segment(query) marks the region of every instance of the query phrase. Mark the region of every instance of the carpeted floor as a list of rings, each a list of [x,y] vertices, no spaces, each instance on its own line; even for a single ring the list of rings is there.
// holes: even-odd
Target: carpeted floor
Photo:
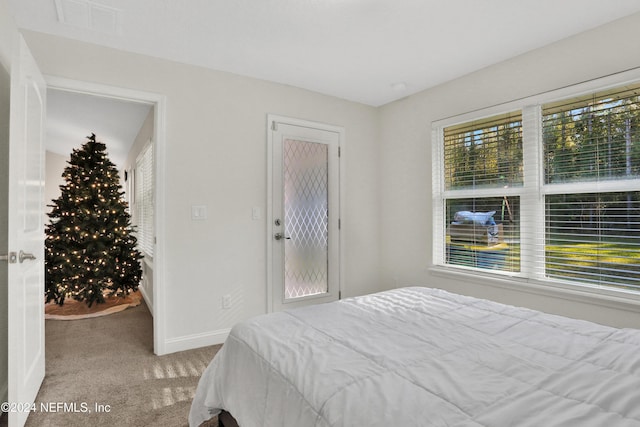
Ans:
[[[162,356],[154,356],[153,349],[152,318],[144,302],[140,305],[108,316],[72,321],[46,320],[46,376],[36,401],[37,411],[30,414],[26,427],[123,426],[187,426],[188,412],[200,375],[221,346],[214,346]],[[40,410],[42,404],[51,409],[48,414]]]

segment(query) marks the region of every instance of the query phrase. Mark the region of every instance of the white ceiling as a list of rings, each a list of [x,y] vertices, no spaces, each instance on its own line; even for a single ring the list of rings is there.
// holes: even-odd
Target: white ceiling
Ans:
[[[86,137],[95,132],[97,141],[106,143],[109,159],[121,169],[124,165],[128,152],[152,106],[148,104],[137,103],[58,90],[49,90],[47,94],[47,118],[46,141],[47,150],[64,156],[68,158],[74,148],[78,148],[87,141]]]
[[[22,28],[84,41],[114,48],[286,84],[373,106],[379,106],[589,29],[640,11],[640,0],[262,0],[9,0],[17,25]],[[119,164],[140,127],[146,106],[119,104],[115,101],[51,91],[48,113],[48,149],[66,154],[84,141],[84,136],[93,132],[108,145],[112,160]]]
[[[85,41],[115,48],[286,84],[374,106],[378,106],[611,21],[640,11],[640,0],[188,0],[9,0],[19,27]],[[61,23],[57,18],[65,18],[68,23]]]

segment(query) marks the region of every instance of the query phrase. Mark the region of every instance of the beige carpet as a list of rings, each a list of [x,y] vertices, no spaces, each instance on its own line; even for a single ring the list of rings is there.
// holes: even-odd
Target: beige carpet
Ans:
[[[187,426],[188,413],[199,377],[220,346],[213,346],[158,357],[153,354],[152,319],[146,305],[143,304],[109,316],[65,322],[46,320],[46,376],[36,402],[38,409],[41,403],[51,406],[67,404],[67,409],[72,409],[74,404],[79,411],[86,407],[87,412],[71,412],[62,406],[61,412],[47,413],[39,411],[29,414],[26,427],[123,426]],[[96,405],[104,411],[97,413]]]

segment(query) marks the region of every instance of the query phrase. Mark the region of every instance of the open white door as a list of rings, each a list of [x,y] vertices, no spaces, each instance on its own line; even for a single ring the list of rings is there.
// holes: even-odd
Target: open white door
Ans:
[[[11,76],[9,172],[8,259],[8,401],[20,404],[33,403],[45,375],[44,336],[44,204],[43,197],[44,175],[44,130],[46,85],[43,78],[21,35],[12,64]],[[9,426],[23,426],[30,412],[26,411],[9,412]]]

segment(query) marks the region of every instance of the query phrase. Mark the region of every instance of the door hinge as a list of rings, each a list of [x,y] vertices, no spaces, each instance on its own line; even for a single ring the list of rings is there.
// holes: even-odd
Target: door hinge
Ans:
[[[277,122],[273,121],[272,124],[271,128],[273,132],[274,131],[277,131]]]
[[[341,229],[341,219],[338,219],[338,229]]]
[[[338,157],[341,157],[341,148],[339,145],[338,150]]]
[[[339,289],[338,295],[338,299],[342,299],[341,289],[340,291]]]
[[[12,264],[17,262],[17,253],[15,252],[9,252],[8,254],[4,255],[0,255],[0,261],[8,261],[8,263]]]

